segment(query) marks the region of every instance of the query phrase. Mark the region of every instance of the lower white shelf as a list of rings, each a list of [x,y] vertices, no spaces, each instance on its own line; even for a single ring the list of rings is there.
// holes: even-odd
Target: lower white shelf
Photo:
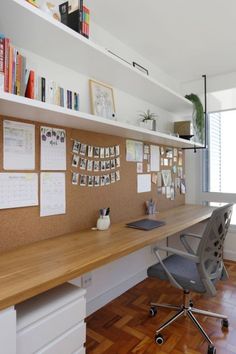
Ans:
[[[140,127],[135,126],[122,122],[114,121],[86,113],[74,111],[69,109],[19,96],[3,92],[0,92],[0,115],[4,116],[36,121],[43,123],[56,125],[78,129],[122,137],[144,141],[152,143],[167,145],[182,148],[198,146],[203,146],[200,144],[159,132],[150,131]]]

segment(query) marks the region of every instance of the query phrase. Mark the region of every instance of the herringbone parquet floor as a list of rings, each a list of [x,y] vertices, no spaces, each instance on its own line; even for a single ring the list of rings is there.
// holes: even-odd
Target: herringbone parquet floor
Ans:
[[[86,354],[123,354],[130,353],[141,354],[145,353],[150,354],[203,354],[207,353],[207,344],[195,328],[188,318],[181,318],[162,332],[165,337],[165,343],[161,346],[154,344],[154,334],[156,328],[174,313],[164,309],[160,309],[156,317],[150,318],[148,314],[149,304],[152,301],[169,303],[179,305],[182,299],[182,292],[170,286],[168,282],[151,279],[146,279],[89,317],[87,319],[87,333]],[[230,326],[228,331],[222,331],[220,320],[203,317],[197,317],[213,341],[217,350],[217,354],[236,354],[236,263],[230,262],[226,262],[230,278],[227,282],[219,282],[217,296],[213,298],[209,298],[198,294],[191,294],[195,307],[215,312],[227,314],[229,317]]]

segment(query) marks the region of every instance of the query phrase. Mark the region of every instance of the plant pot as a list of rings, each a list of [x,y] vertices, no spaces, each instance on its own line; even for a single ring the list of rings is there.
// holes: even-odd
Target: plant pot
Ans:
[[[151,119],[147,119],[145,120],[140,122],[140,127],[142,127],[149,130],[156,131],[156,120]]]

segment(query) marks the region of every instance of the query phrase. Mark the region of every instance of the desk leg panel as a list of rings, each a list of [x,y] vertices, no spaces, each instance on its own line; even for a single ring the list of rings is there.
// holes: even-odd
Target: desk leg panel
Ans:
[[[1,351],[4,347],[4,354],[16,354],[16,312],[14,308],[15,307],[11,307],[0,311],[0,348],[1,346],[0,353]]]

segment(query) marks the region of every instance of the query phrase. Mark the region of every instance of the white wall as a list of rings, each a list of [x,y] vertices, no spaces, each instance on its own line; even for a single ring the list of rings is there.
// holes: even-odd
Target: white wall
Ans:
[[[23,54],[27,57],[27,67],[34,70],[38,75],[46,77],[48,81],[56,81],[60,86],[80,93],[80,111],[84,112],[91,113],[89,90],[89,80],[90,78],[77,72],[71,70],[63,66],[54,63],[44,58],[26,50],[19,48]],[[157,129],[163,132],[173,132],[173,127],[174,115],[150,103],[135,97],[125,92],[114,87],[114,94],[116,110],[116,120],[135,125],[138,125],[139,116],[140,112],[149,109],[158,115],[157,122]]]

